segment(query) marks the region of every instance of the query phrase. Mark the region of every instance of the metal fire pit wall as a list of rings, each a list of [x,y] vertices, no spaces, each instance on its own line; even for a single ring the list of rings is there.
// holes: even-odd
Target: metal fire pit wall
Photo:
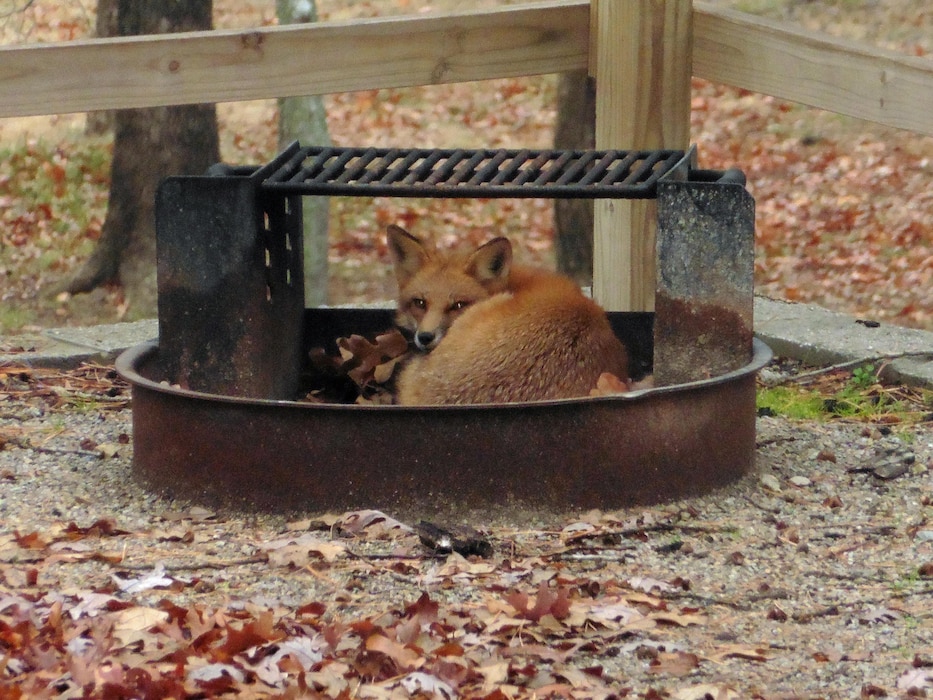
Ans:
[[[468,508],[519,502],[558,508],[624,506],[708,491],[745,473],[753,465],[755,448],[755,374],[771,355],[766,346],[752,340],[753,204],[738,170],[721,173],[696,170],[694,151],[499,151],[303,148],[295,143],[262,168],[217,166],[204,177],[169,178],[158,191],[157,208],[160,344],[130,349],[118,361],[118,369],[133,385],[134,469],[151,488],[209,502],[272,511],[360,507]],[[630,348],[639,370],[654,371],[662,386],[626,395],[491,406],[439,407],[361,406],[294,402],[310,347],[332,344],[337,335],[379,332],[391,326],[391,311],[303,309],[301,196],[335,194],[358,196],[658,198],[658,313],[608,315],[617,333]]]

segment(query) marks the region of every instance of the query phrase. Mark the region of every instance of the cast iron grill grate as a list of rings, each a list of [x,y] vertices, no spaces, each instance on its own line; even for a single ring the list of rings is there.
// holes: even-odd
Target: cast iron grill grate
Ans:
[[[264,191],[286,194],[414,197],[464,197],[655,198],[658,180],[681,166],[688,168],[687,152],[676,150],[628,151],[624,150],[586,151],[540,150],[500,150],[301,147],[296,141],[273,160],[250,174]]]

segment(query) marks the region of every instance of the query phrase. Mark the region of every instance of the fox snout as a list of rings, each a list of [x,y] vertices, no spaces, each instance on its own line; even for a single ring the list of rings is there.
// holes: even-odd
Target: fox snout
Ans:
[[[451,319],[439,309],[431,308],[426,300],[417,299],[410,304],[407,321],[412,334],[412,343],[419,352],[430,352],[438,345],[445,333],[447,326]]]
[[[417,330],[414,334],[413,341],[414,344],[417,349],[422,352],[428,352],[434,348],[439,343],[442,336],[442,332],[437,332]]]

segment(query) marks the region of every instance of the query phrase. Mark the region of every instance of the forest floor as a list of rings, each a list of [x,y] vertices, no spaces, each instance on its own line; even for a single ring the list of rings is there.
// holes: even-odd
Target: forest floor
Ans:
[[[440,509],[431,502],[399,512],[389,504],[366,503],[363,510],[264,514],[208,507],[192,491],[163,498],[141,487],[133,471],[128,387],[109,368],[91,366],[68,372],[7,367],[0,375],[0,698],[152,697],[526,698],[763,699],[925,697],[933,692],[933,433],[931,404],[885,416],[799,420],[778,415],[758,418],[756,463],[745,478],[714,493],[660,504],[601,511],[545,508],[519,503]],[[416,528],[423,519],[448,530],[470,529],[474,554],[451,553],[425,544]],[[821,379],[821,392],[845,391],[853,380],[840,373]],[[296,464],[295,479],[316,478]]]
[[[666,503],[619,509],[555,511],[522,504],[439,512],[428,503],[423,510],[370,510],[260,514],[205,506],[194,494],[158,495],[141,488],[134,473],[129,388],[107,367],[86,366],[73,371],[0,367],[0,698],[101,697],[628,698],[651,700],[922,697],[933,694],[933,437],[930,395],[875,385],[865,371],[834,373],[790,403],[811,406],[807,419],[791,418],[789,408],[758,418],[756,463],[745,478],[714,493]],[[773,296],[815,302],[860,316],[931,328],[933,139],[882,128],[696,80],[693,129],[703,166],[745,168],[758,208],[757,290]],[[76,299],[41,292],[75,268],[99,232],[105,204],[108,140],[83,136],[83,116],[0,120],[0,270],[3,276],[0,329],[114,320],[126,316],[116,289]],[[341,145],[548,146],[553,121],[554,77],[327,97],[331,134]],[[502,207],[479,201],[454,210],[431,203],[379,200],[364,208],[338,202],[332,211],[331,292],[335,302],[388,297],[392,287],[380,229],[399,219],[448,243],[506,232],[536,262],[552,262],[550,207],[545,201]],[[933,51],[933,31],[924,0],[856,2],[745,0],[743,8],[923,56]],[[219,106],[225,160],[258,163],[275,152],[275,105],[266,102]],[[451,554],[427,547],[413,530],[422,519],[450,528],[470,527],[487,546],[483,556]],[[57,3],[54,13],[39,2],[30,7],[36,25],[14,27],[20,35],[64,39],[87,28],[87,14],[61,14],[79,3]],[[272,21],[271,3],[215,0],[221,25],[242,26]],[[324,16],[411,8],[405,0],[347,3],[318,1]],[[867,413],[841,416],[837,408],[855,395],[866,398]]]

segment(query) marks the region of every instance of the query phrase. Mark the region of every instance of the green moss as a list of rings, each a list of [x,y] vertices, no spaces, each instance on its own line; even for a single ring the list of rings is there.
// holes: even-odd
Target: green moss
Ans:
[[[818,394],[810,391],[804,391],[796,387],[788,386],[778,386],[758,390],[756,405],[760,412],[769,411],[774,414],[796,419],[825,419],[826,415],[824,398]]]
[[[834,418],[899,425],[908,425],[928,419],[933,407],[933,392],[920,390],[906,391],[901,387],[885,387],[879,383],[876,368],[870,364],[855,369],[844,383],[831,383],[835,390],[819,389],[812,386],[785,385],[759,388],[756,402],[760,414],[773,414],[801,420],[829,420]]]

